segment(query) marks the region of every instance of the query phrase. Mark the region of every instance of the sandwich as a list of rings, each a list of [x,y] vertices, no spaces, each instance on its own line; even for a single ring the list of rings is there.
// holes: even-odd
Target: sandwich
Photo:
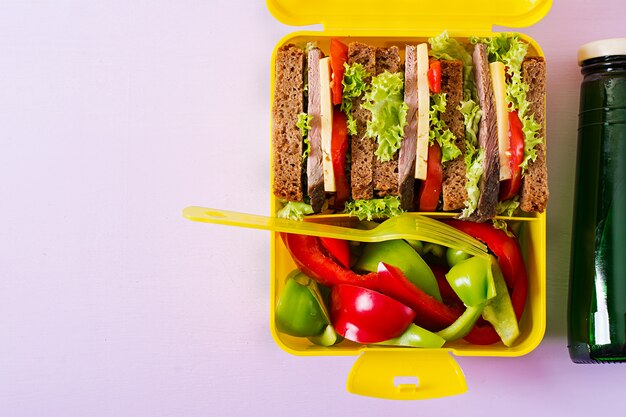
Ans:
[[[518,211],[543,212],[548,197],[544,134],[545,63],[541,57],[526,57],[529,46],[515,35],[498,35],[492,38],[471,38],[463,44],[445,32],[423,44],[379,47],[359,42],[345,43],[331,39],[328,57],[317,45],[284,45],[276,51],[275,84],[272,114],[273,193],[281,203],[280,217],[300,218],[307,214],[344,212],[368,219],[394,216],[403,211],[455,211],[461,219],[485,222],[498,214],[509,216]]]

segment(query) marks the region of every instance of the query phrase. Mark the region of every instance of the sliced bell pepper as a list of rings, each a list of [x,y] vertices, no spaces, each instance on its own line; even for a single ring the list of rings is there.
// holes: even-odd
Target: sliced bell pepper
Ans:
[[[351,285],[337,285],[332,288],[331,297],[330,312],[333,326],[337,333],[349,340],[359,343],[377,343],[400,336],[409,326],[415,318],[415,312],[408,307],[397,301],[380,293],[364,288]]]
[[[472,257],[453,266],[446,275],[446,279],[454,291],[466,306],[471,307],[483,304],[496,295],[496,290],[492,273],[491,262],[487,259],[476,257]]]
[[[473,306],[468,306],[461,316],[457,319],[449,326],[439,332],[435,333],[447,341],[453,341],[465,337],[471,330],[481,316],[484,307],[484,303]]]
[[[348,242],[346,240],[330,238],[326,237],[321,237],[320,239],[323,245],[334,258],[344,267],[349,268],[350,266],[350,250]]]
[[[417,313],[415,323],[420,326],[432,331],[438,331],[448,326],[456,320],[461,314],[461,310],[456,310],[451,307],[444,304],[414,285],[406,278],[401,269],[383,262],[378,263],[379,286],[380,291],[388,296],[397,300],[411,308]]]
[[[363,253],[355,265],[355,269],[364,271],[375,272],[379,270],[379,262],[383,262],[394,266],[400,268],[408,280],[427,294],[432,296],[441,302],[441,296],[438,287],[437,282],[431,269],[417,252],[404,240],[399,239],[366,244]]]
[[[456,249],[451,248],[447,248],[446,253],[446,259],[449,266],[452,267],[458,263],[463,261],[469,258],[471,256],[470,255],[463,251]]]
[[[351,284],[373,289],[378,288],[378,278],[376,273],[360,275],[347,268],[339,264],[332,256],[328,255],[319,238],[311,236],[293,234],[281,233],[281,237],[298,268],[305,274],[314,279],[319,283],[326,286],[332,286],[338,284]]]
[[[400,336],[376,344],[381,345],[414,347],[429,348],[437,348],[442,347],[446,340],[442,337],[412,323]]]
[[[509,236],[503,231],[495,228],[487,223],[478,223],[455,220],[445,220],[446,223],[476,238],[486,244],[496,257],[510,293],[510,297],[517,321],[520,320],[525,308],[528,292],[528,281],[526,269],[520,247],[517,241]],[[491,344],[500,341],[500,337],[492,326],[488,325],[476,325],[464,339],[474,344]]]
[[[505,281],[497,261],[491,256],[491,263],[496,292],[496,296],[487,302],[483,311],[482,316],[485,320],[491,323],[495,331],[506,346],[511,346],[520,334],[518,322],[508,291]]]
[[[290,274],[287,279],[283,290],[276,305],[275,314],[275,318],[277,329],[282,332],[293,336],[302,337],[319,335],[329,323],[328,319],[320,303],[320,301],[309,286],[298,281],[304,279],[308,280],[310,285],[316,285],[315,282],[310,280],[298,271],[294,273]]]

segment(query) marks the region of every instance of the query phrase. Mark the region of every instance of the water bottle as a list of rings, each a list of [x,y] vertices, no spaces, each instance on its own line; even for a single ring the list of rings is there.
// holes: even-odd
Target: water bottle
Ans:
[[[585,44],[579,49],[578,58],[584,78],[581,85],[576,184],[573,222],[568,315],[568,346],[571,359],[576,363],[626,362],[626,38],[602,40]]]

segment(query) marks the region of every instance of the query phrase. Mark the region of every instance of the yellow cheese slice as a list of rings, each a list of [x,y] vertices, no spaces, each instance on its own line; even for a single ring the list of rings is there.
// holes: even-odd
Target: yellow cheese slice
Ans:
[[[418,117],[417,134],[416,167],[415,178],[425,180],[427,175],[428,152],[429,140],[429,124],[430,94],[427,73],[429,67],[428,46],[425,42],[417,46],[417,72],[418,94]]]
[[[320,59],[319,63],[321,110],[321,133],[322,161],[324,181],[324,190],[327,192],[335,192],[336,190],[334,171],[333,169],[331,151],[333,115],[333,107],[331,97],[330,78],[331,80],[330,57]]]

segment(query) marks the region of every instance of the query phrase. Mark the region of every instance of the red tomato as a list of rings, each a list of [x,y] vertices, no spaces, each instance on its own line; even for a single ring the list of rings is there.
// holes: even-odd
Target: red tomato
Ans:
[[[517,111],[508,112],[509,120],[509,150],[511,154],[509,161],[512,175],[511,179],[505,180],[500,183],[499,199],[503,201],[512,198],[518,194],[521,186],[521,170],[520,165],[523,161],[524,157],[524,136],[522,128],[522,124]]]
[[[350,197],[350,189],[347,178],[345,169],[346,165],[346,154],[348,146],[347,123],[347,119],[345,114],[336,107],[333,113],[333,120],[331,144],[331,155],[333,168],[335,179],[336,194],[335,205],[343,205]]]
[[[348,55],[348,47],[340,41],[336,39],[331,39],[330,46],[330,57],[332,73],[331,89],[332,97],[332,101],[334,105],[341,104],[342,102],[342,83],[344,72],[344,65],[347,61]]]
[[[334,258],[343,266],[350,269],[350,251],[349,246],[347,241],[339,239],[320,237],[320,239],[323,245]]]
[[[436,142],[429,146],[428,154],[427,179],[421,182],[418,198],[418,211],[435,211],[437,207],[442,188],[443,174],[441,159],[441,149],[438,143]]]
[[[401,335],[414,320],[416,313],[405,305],[383,294],[364,288],[351,285],[335,285],[331,291],[330,313],[333,327],[341,336],[358,343],[375,343],[384,341]]]
[[[441,64],[439,60],[431,60],[429,66],[427,74],[429,86],[430,91],[434,93],[440,93],[441,89]]]

